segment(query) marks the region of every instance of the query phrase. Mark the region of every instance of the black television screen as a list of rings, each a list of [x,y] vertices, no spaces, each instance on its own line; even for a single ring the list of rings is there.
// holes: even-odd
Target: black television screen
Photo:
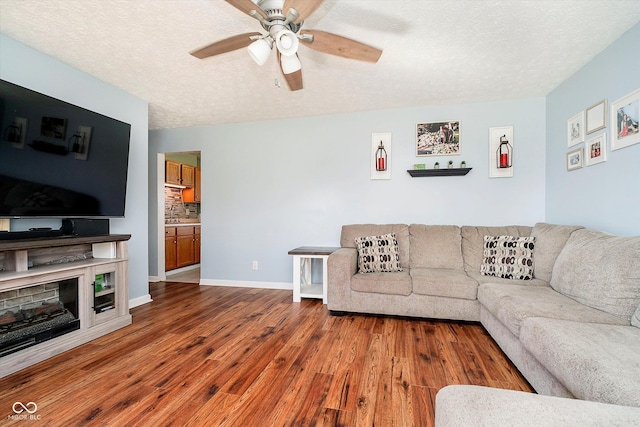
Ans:
[[[2,129],[0,141],[0,217],[8,218],[29,217],[80,218],[124,217],[131,125],[0,79],[0,113]]]

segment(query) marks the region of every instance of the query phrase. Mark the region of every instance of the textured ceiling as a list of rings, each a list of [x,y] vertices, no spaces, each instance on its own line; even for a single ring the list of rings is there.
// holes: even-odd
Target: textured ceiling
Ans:
[[[149,127],[153,129],[250,121],[424,105],[460,104],[546,95],[640,20],[640,0],[535,0],[531,1],[475,0],[328,0],[304,23],[303,28],[325,30],[370,44],[384,51],[378,64],[363,63],[317,52],[302,46],[298,52],[303,65],[304,90],[288,92],[273,56],[263,67],[257,66],[243,49],[203,60],[192,57],[188,51],[237,34],[262,30],[258,22],[221,0],[0,0],[0,32],[150,102]]]

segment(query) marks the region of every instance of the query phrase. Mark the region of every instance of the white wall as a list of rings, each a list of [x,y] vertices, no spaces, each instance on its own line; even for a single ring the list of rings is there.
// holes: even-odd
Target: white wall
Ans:
[[[115,234],[132,234],[129,244],[129,299],[148,298],[148,236],[147,232],[148,206],[147,188],[148,176],[147,164],[148,152],[148,103],[124,92],[72,67],[24,45],[4,35],[0,35],[0,78],[76,105],[131,124],[131,137],[125,218],[109,220],[111,232]],[[21,219],[11,221],[12,230],[18,231],[39,226],[60,228],[60,220],[29,220]]]
[[[640,56],[637,51],[640,38],[640,24],[637,24],[619,39],[547,96],[546,173],[547,178],[546,195],[546,220],[551,223],[576,224],[617,234],[630,235],[640,235],[640,144],[613,151],[610,150],[612,125],[609,121],[609,111],[607,111],[607,129],[585,136],[589,138],[602,133],[607,133],[607,162],[568,172],[566,168],[566,153],[580,147],[584,147],[585,143],[568,148],[566,133],[567,120],[575,114],[604,99],[608,100],[608,105],[632,91],[640,88]]]
[[[544,163],[545,101],[540,98],[492,103],[399,109],[348,114],[157,131],[150,131],[150,176],[156,177],[156,153],[183,151],[201,151],[202,175],[202,279],[269,282],[291,282],[291,261],[287,251],[301,245],[338,245],[341,225],[351,223],[409,223],[495,225],[508,223],[530,225],[544,219]],[[415,157],[415,127],[417,122],[461,120],[462,155],[450,157]],[[488,137],[489,127],[514,125],[514,178],[488,179],[489,148]],[[370,181],[370,140],[372,132],[392,132],[392,179],[388,181]],[[430,166],[437,160],[443,165],[451,158],[457,165],[464,159],[473,170],[465,177],[410,178],[406,171],[415,163],[426,163]],[[157,225],[150,217],[150,253],[157,249]],[[152,195],[150,199],[150,212],[156,212],[157,202]],[[259,261],[259,270],[251,270],[252,260]],[[150,275],[156,275],[152,260]]]

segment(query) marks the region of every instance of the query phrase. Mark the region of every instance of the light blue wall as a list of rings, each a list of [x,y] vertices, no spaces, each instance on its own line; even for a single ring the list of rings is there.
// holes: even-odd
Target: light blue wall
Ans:
[[[575,224],[623,235],[640,235],[640,144],[613,151],[610,150],[612,124],[607,110],[607,129],[585,136],[588,138],[606,132],[608,148],[606,162],[568,172],[566,168],[566,153],[584,145],[567,148],[566,124],[569,117],[606,98],[610,110],[611,103],[640,87],[640,57],[638,45],[640,41],[640,24],[638,24],[547,96],[546,169],[547,182],[546,191],[546,221],[552,223]]]
[[[543,98],[491,103],[400,109],[304,118],[155,131],[150,131],[150,177],[156,177],[156,153],[183,151],[200,151],[202,168],[202,279],[209,280],[288,282],[292,280],[290,249],[303,245],[339,245],[340,226],[350,223],[407,223],[496,225],[509,223],[531,225],[544,219],[544,166],[545,102]],[[415,127],[417,122],[461,120],[462,155],[450,157],[415,157]],[[514,178],[490,179],[488,175],[489,156],[488,135],[489,127],[514,125]],[[369,161],[371,136],[372,132],[392,132],[392,179],[387,181],[371,181]],[[427,163],[430,167],[436,159],[443,165],[451,158],[457,165],[464,159],[473,170],[465,177],[411,178],[406,171],[415,163]],[[151,217],[150,252],[157,250],[156,227]],[[157,202],[150,192],[150,212],[156,212]],[[259,270],[251,270],[252,259],[259,262]],[[156,276],[152,259],[150,274]]]
[[[147,160],[148,156],[148,104],[144,101],[124,92],[72,67],[28,47],[4,35],[0,35],[0,78],[11,82],[117,119],[132,124],[125,218],[109,220],[111,232],[115,234],[132,234],[129,244],[129,299],[141,297],[148,295],[148,236],[147,230],[148,210],[147,184],[148,180]],[[20,220],[11,220],[12,230],[19,231],[38,226],[60,228],[60,220]]]

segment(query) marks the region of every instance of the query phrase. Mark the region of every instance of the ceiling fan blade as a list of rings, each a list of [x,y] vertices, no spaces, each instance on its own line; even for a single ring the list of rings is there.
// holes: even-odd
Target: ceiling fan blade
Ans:
[[[285,0],[283,10],[285,13],[291,8],[295,9],[299,14],[299,16],[294,22],[298,23],[307,19],[321,4],[324,0]]]
[[[260,36],[261,34],[257,32],[252,32],[238,35],[216,42],[190,52],[191,55],[201,59],[217,55],[246,47],[252,43],[251,36]]]
[[[264,18],[267,17],[264,11],[254,3],[250,0],[225,0],[230,4],[239,10],[251,16],[251,11],[254,10],[258,13]]]
[[[328,32],[317,30],[303,30],[299,33],[313,35],[313,41],[309,42],[301,39],[307,47],[325,53],[339,56],[350,59],[354,59],[374,63],[378,61],[383,51],[373,47],[351,39]]]
[[[302,69],[289,74],[285,74],[282,69],[281,56],[280,52],[276,48],[277,56],[277,60],[283,76],[290,90],[293,91],[301,90],[303,88],[302,75]]]

